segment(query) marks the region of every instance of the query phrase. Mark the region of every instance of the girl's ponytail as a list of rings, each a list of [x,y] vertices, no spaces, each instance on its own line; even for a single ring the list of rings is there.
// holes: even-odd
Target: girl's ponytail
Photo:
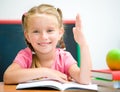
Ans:
[[[59,42],[59,47],[63,49],[67,49],[66,48],[64,41],[62,36]]]
[[[32,54],[32,62],[33,60],[31,67],[32,68],[39,68],[40,66],[40,62],[39,64],[38,58],[36,54]]]

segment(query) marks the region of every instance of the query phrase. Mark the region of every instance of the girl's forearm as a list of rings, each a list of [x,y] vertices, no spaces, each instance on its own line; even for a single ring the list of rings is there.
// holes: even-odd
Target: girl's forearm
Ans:
[[[4,74],[4,83],[7,84],[15,84],[27,81],[34,79],[35,79],[46,76],[45,71],[47,70],[44,68],[36,68],[32,69],[17,69],[14,71],[6,71],[8,72]]]
[[[85,45],[81,47],[81,59],[80,72],[80,81],[85,84],[91,83],[90,82],[91,78],[91,74],[92,64],[91,58],[89,50],[88,45]]]

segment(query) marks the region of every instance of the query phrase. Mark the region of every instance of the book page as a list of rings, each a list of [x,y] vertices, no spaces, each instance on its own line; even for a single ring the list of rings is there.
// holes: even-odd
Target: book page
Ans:
[[[97,86],[98,85],[94,84],[85,85],[73,82],[69,82],[64,84],[63,83],[64,89],[64,90],[67,89],[86,89],[93,90],[97,90]]]
[[[42,87],[46,87],[55,89],[59,90],[63,90],[63,87],[61,83],[57,81],[53,80],[52,80],[46,79],[48,80],[34,80],[23,83],[18,84],[16,88],[17,89],[22,89],[29,88]]]

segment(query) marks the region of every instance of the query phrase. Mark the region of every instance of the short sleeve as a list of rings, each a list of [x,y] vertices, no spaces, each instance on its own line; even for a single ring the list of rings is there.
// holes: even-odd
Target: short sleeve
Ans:
[[[74,64],[77,64],[77,62],[73,57],[70,52],[66,52],[64,56],[64,59],[63,59],[65,67],[65,72],[68,76],[69,75],[68,71],[69,71],[70,66]]]
[[[25,48],[25,49],[20,50],[16,56],[14,60],[14,64],[15,63],[19,64],[22,68],[30,68],[31,67],[32,59],[32,53],[30,49],[29,48]]]

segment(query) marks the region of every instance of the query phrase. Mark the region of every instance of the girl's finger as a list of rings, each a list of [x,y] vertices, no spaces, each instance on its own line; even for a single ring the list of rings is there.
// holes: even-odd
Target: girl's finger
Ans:
[[[81,28],[81,22],[79,14],[77,14],[76,19],[75,26],[77,30],[80,30]]]

